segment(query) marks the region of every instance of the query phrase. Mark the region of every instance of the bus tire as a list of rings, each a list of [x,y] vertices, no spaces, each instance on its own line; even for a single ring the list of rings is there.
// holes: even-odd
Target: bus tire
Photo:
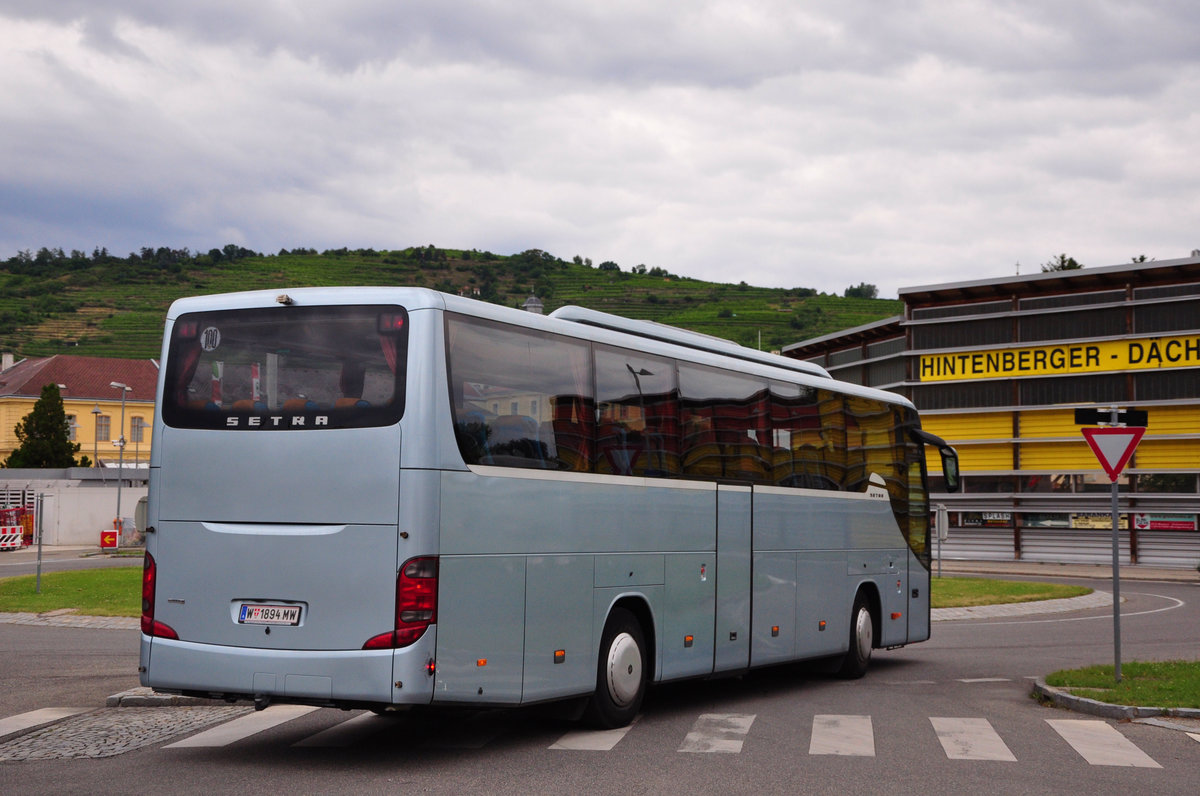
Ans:
[[[646,687],[646,657],[644,636],[639,623],[633,614],[622,608],[615,608],[607,620],[600,644],[596,688],[589,701],[584,718],[589,725],[602,729],[611,729],[626,726],[634,719],[640,709]]]
[[[866,673],[870,660],[874,643],[874,627],[868,599],[864,592],[860,591],[857,595],[852,609],[849,634],[849,648],[839,668],[839,676],[848,679],[859,679]]]

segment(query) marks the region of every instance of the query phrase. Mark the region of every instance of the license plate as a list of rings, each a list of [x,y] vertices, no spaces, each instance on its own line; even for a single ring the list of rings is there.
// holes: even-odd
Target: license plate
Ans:
[[[300,620],[300,606],[252,604],[242,604],[240,610],[238,618],[238,623],[253,624],[298,625]]]

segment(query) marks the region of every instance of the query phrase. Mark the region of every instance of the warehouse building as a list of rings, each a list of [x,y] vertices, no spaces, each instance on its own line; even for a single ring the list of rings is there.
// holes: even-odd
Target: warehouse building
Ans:
[[[949,441],[959,451],[964,478],[963,493],[934,495],[948,510],[951,530],[942,555],[952,558],[1106,563],[1111,560],[1111,483],[1075,422],[1075,408],[1116,406],[1147,411],[1147,431],[1119,479],[1122,558],[1127,563],[1196,568],[1200,556],[1200,250],[1187,258],[905,288],[899,291],[904,315],[785,347],[783,354],[821,364],[839,379],[902,393],[920,409],[925,428]]]

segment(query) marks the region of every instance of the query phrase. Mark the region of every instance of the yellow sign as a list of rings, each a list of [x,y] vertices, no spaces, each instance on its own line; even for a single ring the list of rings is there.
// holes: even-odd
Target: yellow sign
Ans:
[[[1112,529],[1112,514],[1071,514],[1071,529]],[[1128,515],[1123,514],[1119,516],[1119,529],[1128,529]]]
[[[982,379],[1071,374],[1200,366],[1200,335],[1125,339],[1117,341],[1101,341],[925,355],[920,357],[918,375],[921,382],[972,379]]]

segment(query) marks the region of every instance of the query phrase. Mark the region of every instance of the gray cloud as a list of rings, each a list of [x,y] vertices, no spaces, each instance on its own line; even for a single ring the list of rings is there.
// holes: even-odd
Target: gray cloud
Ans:
[[[124,251],[152,244],[208,249],[232,241],[263,251],[300,246],[399,247],[424,243],[511,252],[535,246],[555,253],[654,265],[700,278],[836,290],[867,280],[888,294],[907,285],[1028,271],[1063,250],[1090,265],[1110,264],[1140,253],[1166,260],[1200,246],[1192,227],[1198,214],[1200,62],[1192,55],[1200,10],[1187,3],[960,2],[846,3],[823,7],[786,2],[439,3],[29,2],[0,1],[0,136],[0,257],[38,246]]]

